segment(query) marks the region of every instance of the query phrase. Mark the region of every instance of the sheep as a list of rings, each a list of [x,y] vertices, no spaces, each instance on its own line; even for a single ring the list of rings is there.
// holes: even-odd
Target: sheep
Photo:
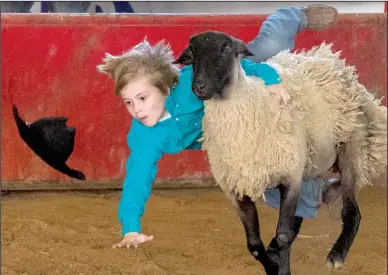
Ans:
[[[328,268],[341,268],[359,228],[361,217],[355,194],[357,189],[372,184],[372,180],[386,170],[387,132],[386,109],[358,82],[354,67],[349,66],[325,43],[306,51],[295,53],[284,51],[269,59],[266,63],[278,71],[284,88],[292,98],[287,104],[281,103],[276,96],[272,95],[261,79],[246,75],[241,66],[242,57],[252,55],[242,41],[220,32],[210,31],[191,36],[189,44],[174,62],[192,67],[192,88],[197,97],[204,100],[205,115],[202,122],[203,132],[203,149],[207,151],[211,170],[217,183],[233,203],[244,227],[249,251],[263,266],[267,274],[291,274],[289,261],[291,245],[298,233],[303,219],[295,216],[296,206],[300,190],[300,184],[304,178],[321,176],[330,169],[334,168],[339,171],[343,206],[342,215],[343,227],[340,235],[327,257]],[[281,202],[276,235],[266,249],[260,237],[259,220],[254,201],[261,197],[265,189],[278,187],[281,193]]]

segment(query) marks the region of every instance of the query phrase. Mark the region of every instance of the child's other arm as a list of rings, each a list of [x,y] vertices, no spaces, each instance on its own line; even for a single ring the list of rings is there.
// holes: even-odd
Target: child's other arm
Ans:
[[[281,79],[277,71],[272,67],[265,63],[256,63],[242,58],[241,63],[243,69],[248,76],[255,76],[261,78],[272,94],[279,96],[282,100],[285,105],[291,98],[289,94],[286,90],[281,83]]]

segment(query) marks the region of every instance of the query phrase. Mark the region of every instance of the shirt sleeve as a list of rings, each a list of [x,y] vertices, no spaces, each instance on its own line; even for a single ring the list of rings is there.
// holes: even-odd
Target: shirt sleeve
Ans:
[[[121,199],[119,203],[119,219],[122,225],[122,234],[124,235],[129,232],[134,232],[141,233],[140,219],[144,213],[145,205],[150,196],[153,182],[155,180],[158,168],[157,163],[160,159],[162,155],[161,150],[155,146],[148,144],[143,144],[141,138],[137,138],[130,133],[128,137],[128,144],[131,150],[130,155],[126,163],[126,175],[123,184]]]
[[[256,63],[246,59],[242,59],[241,62],[242,67],[245,72],[248,76],[256,76],[262,79],[267,86],[270,85],[279,84],[282,82],[278,73],[274,68],[269,65],[265,63]]]

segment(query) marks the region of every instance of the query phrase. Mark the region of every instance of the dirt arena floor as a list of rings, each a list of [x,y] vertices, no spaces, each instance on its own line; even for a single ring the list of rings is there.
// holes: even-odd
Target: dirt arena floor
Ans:
[[[142,221],[144,234],[154,234],[153,242],[143,244],[136,250],[110,248],[114,243],[120,240],[120,225],[117,219],[117,205],[121,192],[83,192],[13,193],[2,197],[2,259],[1,270],[3,275],[40,274],[49,275],[60,274],[67,275],[144,274],[243,275],[264,274],[262,267],[255,261],[246,248],[245,233],[237,215],[231,204],[219,189],[183,189],[179,190],[154,190],[146,209],[146,213]],[[329,272],[326,267],[326,256],[340,232],[341,221],[329,219],[327,208],[322,208],[317,220],[306,220],[292,250],[292,270],[294,275],[357,274],[374,275],[387,275],[387,189],[379,187],[364,189],[358,196],[362,215],[361,227],[344,267],[341,271]],[[258,202],[262,236],[267,246],[274,234],[278,212]]]

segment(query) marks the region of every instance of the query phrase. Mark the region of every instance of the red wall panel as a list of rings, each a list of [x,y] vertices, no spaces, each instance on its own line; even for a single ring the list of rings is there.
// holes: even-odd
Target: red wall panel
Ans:
[[[119,99],[114,96],[112,82],[105,76],[96,72],[96,65],[100,64],[105,52],[118,54],[135,45],[146,36],[153,43],[163,39],[170,42],[176,55],[185,47],[190,36],[209,29],[223,31],[246,41],[253,39],[266,16],[258,15],[141,15],[96,16],[44,14],[40,15],[30,14],[26,15],[9,14],[2,16],[2,68],[1,175],[3,181],[22,180],[28,181],[41,180],[70,180],[69,178],[55,171],[34,155],[19,137],[12,113],[12,104],[16,104],[23,118],[30,121],[49,116],[69,116],[68,124],[77,128],[75,149],[68,162],[69,166],[83,171],[88,179],[95,180],[121,179],[125,174],[124,165],[129,152],[126,143],[126,137],[131,121]],[[356,66],[359,74],[360,82],[372,91],[382,96],[386,94],[387,86],[387,31],[386,14],[350,14],[340,16],[338,24],[330,29],[321,31],[305,31],[297,36],[296,49],[308,47],[325,41],[333,44],[334,49],[341,50],[348,63]],[[199,151],[185,151],[179,154],[164,156],[159,165],[158,178],[169,179],[196,179],[210,176],[206,153]]]

